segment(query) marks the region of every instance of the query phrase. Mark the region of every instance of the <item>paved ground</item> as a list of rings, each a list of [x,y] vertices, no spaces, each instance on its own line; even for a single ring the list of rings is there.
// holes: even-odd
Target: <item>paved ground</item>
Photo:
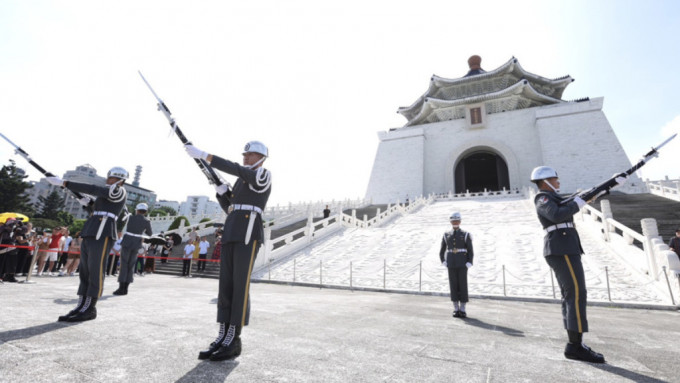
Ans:
[[[452,318],[450,304],[445,297],[325,289],[256,283],[251,288],[253,307],[251,325],[243,331],[244,354],[234,361],[212,362],[197,360],[197,352],[212,341],[217,331],[215,320],[217,280],[154,275],[137,279],[130,289],[130,295],[122,297],[111,296],[116,285],[107,279],[104,295],[98,305],[99,319],[79,324],[59,324],[55,319],[75,306],[75,278],[36,278],[34,284],[0,284],[0,382],[11,382],[405,382],[680,382],[680,314],[676,311],[589,307],[591,331],[585,339],[593,348],[606,356],[609,364],[595,365],[565,360],[562,355],[565,338],[558,304],[476,299],[469,305],[470,318],[464,320]]]

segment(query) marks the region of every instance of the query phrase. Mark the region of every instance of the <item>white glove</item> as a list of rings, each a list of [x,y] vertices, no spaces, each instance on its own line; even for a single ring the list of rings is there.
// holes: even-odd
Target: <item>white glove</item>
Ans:
[[[447,263],[448,262],[444,261],[442,262],[442,266],[447,267],[448,267]]]
[[[470,262],[466,262],[466,264],[465,264],[468,269],[472,267],[472,264]]]
[[[222,195],[228,191],[230,186],[228,183],[225,183],[219,186],[217,185],[214,186],[217,193],[217,194],[221,196]]]
[[[206,160],[209,154],[209,153],[203,151],[192,145],[185,145],[185,149],[189,156],[193,158],[201,159]]]
[[[621,177],[616,177],[615,180],[617,184],[613,188],[621,186],[626,182],[628,177],[626,176],[619,176]]]
[[[78,199],[79,203],[84,206],[88,206],[91,201],[91,199],[89,197],[85,196],[83,197]]]
[[[64,181],[60,178],[55,176],[50,176],[52,177],[46,177],[47,182],[48,182],[53,185],[58,186],[63,186]]]
[[[580,196],[576,196],[575,198],[574,196],[574,202],[576,202],[579,208],[580,209],[587,204],[587,202],[583,200]]]

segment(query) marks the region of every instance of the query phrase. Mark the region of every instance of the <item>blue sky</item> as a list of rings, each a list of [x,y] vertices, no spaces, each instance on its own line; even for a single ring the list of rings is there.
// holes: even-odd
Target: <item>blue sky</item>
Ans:
[[[396,108],[411,105],[427,88],[432,74],[455,79],[467,73],[467,57],[480,54],[484,70],[493,70],[515,56],[526,70],[551,79],[569,74],[577,80],[567,88],[563,99],[604,97],[604,111],[630,159],[634,161],[669,134],[680,131],[680,106],[675,95],[680,85],[677,66],[680,30],[680,3],[672,1],[490,1],[468,2],[434,1],[346,2],[329,4],[316,1],[191,2],[167,1],[10,1],[0,1],[0,105],[1,131],[28,151],[38,163],[58,174],[84,163],[90,163],[102,174],[112,166],[143,167],[142,186],[156,191],[161,199],[184,200],[186,195],[213,195],[212,189],[182,149],[137,73],[140,69],[172,111],[185,135],[202,149],[238,161],[244,143],[255,138],[270,146],[271,157],[265,164],[274,174],[271,204],[326,199],[356,198],[364,195],[378,143],[377,132],[404,125],[405,121]],[[642,171],[643,178],[680,177],[680,138]],[[6,144],[0,144],[0,158],[26,165]],[[38,173],[30,170],[31,179],[38,179]]]

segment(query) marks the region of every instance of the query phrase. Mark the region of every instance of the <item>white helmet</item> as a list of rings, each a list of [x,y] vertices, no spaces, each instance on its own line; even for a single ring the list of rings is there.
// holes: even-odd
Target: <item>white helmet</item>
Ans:
[[[461,214],[458,212],[453,212],[450,217],[450,221],[460,221],[461,219]]]
[[[553,168],[546,166],[541,166],[534,168],[531,174],[531,182],[537,182],[537,181],[555,177],[558,177],[557,172]]]
[[[258,141],[250,141],[245,145],[243,154],[250,152],[258,153],[264,156],[264,157],[268,157],[268,149],[262,142]]]
[[[109,170],[107,177],[114,177],[118,178],[122,180],[127,180],[129,176],[129,174],[124,168],[120,167],[114,167]]]
[[[138,205],[137,203],[136,210],[148,211],[148,205],[145,203],[139,203]]]

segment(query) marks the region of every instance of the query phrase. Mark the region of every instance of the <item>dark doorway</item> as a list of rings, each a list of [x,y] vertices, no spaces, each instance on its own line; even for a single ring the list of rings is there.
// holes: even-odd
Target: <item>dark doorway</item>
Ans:
[[[503,159],[498,155],[494,153],[483,151],[478,151],[466,155],[457,165],[454,173],[455,193],[475,192],[488,191],[496,191],[504,188],[509,189],[509,179],[507,165]]]

